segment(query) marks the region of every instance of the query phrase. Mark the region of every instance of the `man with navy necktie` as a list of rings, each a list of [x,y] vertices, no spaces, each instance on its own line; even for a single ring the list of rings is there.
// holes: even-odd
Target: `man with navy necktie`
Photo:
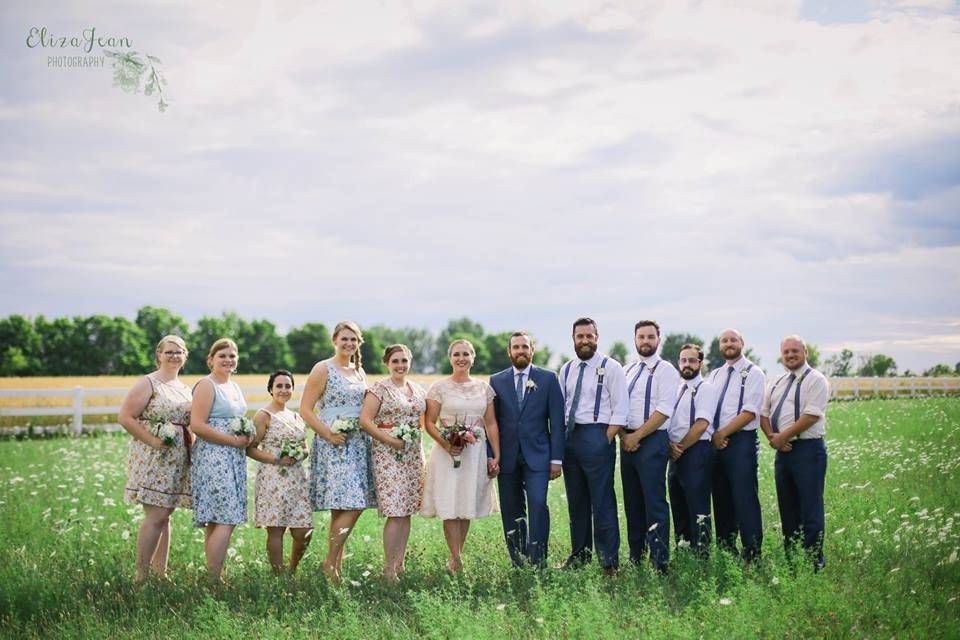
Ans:
[[[673,412],[680,378],[672,364],[661,359],[657,352],[660,344],[660,327],[654,320],[641,320],[635,324],[635,345],[640,358],[625,369],[629,409],[626,428],[621,435],[621,477],[631,562],[637,564],[648,554],[655,570],[661,573],[666,571],[669,558],[670,513],[666,497],[666,470],[670,457],[668,421]]]
[[[717,390],[718,399],[713,416],[714,433],[712,439],[717,452],[715,460],[712,491],[715,529],[718,545],[733,553],[737,553],[736,540],[738,533],[742,544],[742,557],[748,561],[758,558],[762,548],[762,520],[758,489],[758,446],[757,432],[761,406],[763,401],[765,376],[760,368],[743,356],[744,342],[742,335],[735,329],[726,329],[719,335],[719,346],[726,365],[713,371],[709,381]]]
[[[683,540],[689,543],[693,551],[702,556],[708,555],[711,538],[711,508],[710,503],[714,449],[712,445],[712,416],[717,400],[714,387],[703,379],[700,373],[704,356],[702,348],[694,344],[686,344],[681,347],[678,364],[682,380],[668,431],[670,440],[671,458],[668,479],[670,502],[675,532],[678,543]]]
[[[619,528],[614,481],[616,459],[615,436],[625,424],[628,409],[625,377],[622,366],[615,360],[597,351],[598,329],[595,321],[587,317],[576,319],[573,326],[573,341],[577,358],[568,362],[561,367],[559,376],[565,402],[566,447],[562,466],[570,518],[571,550],[566,567],[580,566],[591,561],[594,546],[605,575],[615,575],[619,564]]]
[[[824,484],[828,457],[824,439],[826,422],[825,415],[830,393],[826,377],[806,363],[807,351],[804,340],[796,335],[789,335],[781,341],[781,359],[787,371],[774,382],[766,393],[762,412],[761,427],[771,446],[777,450],[775,461],[775,477],[778,506],[786,550],[789,555],[798,543],[811,557],[816,571],[824,567],[823,542],[825,524],[824,511]]]
[[[527,562],[536,567],[545,567],[550,524],[549,510],[547,504],[548,482],[560,476],[565,444],[564,402],[557,374],[532,364],[534,349],[530,336],[526,332],[518,331],[511,334],[507,350],[512,366],[492,376],[489,383],[496,393],[494,408],[500,431],[500,473],[497,479],[500,497],[501,514],[508,551],[514,567],[520,567]]]

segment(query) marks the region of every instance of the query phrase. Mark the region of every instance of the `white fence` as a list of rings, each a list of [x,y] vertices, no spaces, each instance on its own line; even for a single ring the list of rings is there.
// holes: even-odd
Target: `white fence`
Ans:
[[[35,417],[40,416],[70,416],[69,428],[73,433],[80,433],[83,428],[83,416],[88,415],[116,415],[121,407],[106,405],[87,405],[86,400],[90,398],[121,398],[128,392],[127,388],[85,388],[78,386],[71,389],[12,389],[0,390],[0,417],[7,416]],[[856,377],[830,378],[832,400],[851,400],[876,397],[917,397],[960,394],[960,377],[860,378]],[[65,398],[72,399],[61,406],[44,406],[16,407],[4,406],[3,398]],[[265,395],[262,386],[252,387],[241,387],[245,395],[252,397]],[[292,409],[297,409],[299,405],[298,391],[288,405]],[[267,401],[247,403],[250,409],[256,409],[267,405]],[[19,426],[0,429],[17,434],[27,430]],[[49,430],[63,430],[62,425]]]

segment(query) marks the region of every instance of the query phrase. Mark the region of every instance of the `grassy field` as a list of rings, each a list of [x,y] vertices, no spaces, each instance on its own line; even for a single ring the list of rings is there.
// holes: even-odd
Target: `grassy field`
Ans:
[[[228,563],[229,588],[211,595],[204,584],[202,534],[190,527],[189,511],[174,514],[171,583],[152,583],[136,591],[132,585],[135,537],[141,510],[122,501],[127,438],[120,435],[0,443],[0,635],[27,637],[318,637],[348,638],[425,637],[677,637],[958,637],[960,630],[960,436],[960,401],[951,398],[831,403],[829,410],[828,443],[826,570],[815,576],[804,565],[792,571],[784,559],[776,514],[770,449],[763,449],[760,480],[765,524],[764,561],[747,569],[723,553],[704,563],[678,552],[667,577],[657,577],[646,566],[626,568],[616,579],[604,579],[596,565],[577,571],[549,570],[543,574],[509,569],[498,517],[477,521],[466,544],[464,577],[452,578],[444,573],[445,548],[439,521],[415,518],[407,573],[399,587],[388,586],[378,578],[382,556],[379,533],[382,523],[373,511],[364,514],[349,545],[344,587],[329,587],[319,570],[326,515],[316,514],[317,538],[295,577],[272,578],[264,552],[264,533],[251,527],[237,528]],[[563,481],[556,481],[549,494],[553,517],[550,562],[559,565],[569,547]]]

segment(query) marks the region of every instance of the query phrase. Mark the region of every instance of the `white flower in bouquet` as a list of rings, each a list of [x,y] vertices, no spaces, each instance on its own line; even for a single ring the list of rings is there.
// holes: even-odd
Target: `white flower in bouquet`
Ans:
[[[336,433],[348,434],[350,433],[359,431],[359,423],[357,419],[343,418],[336,418],[330,426],[331,432]]]
[[[293,458],[298,463],[307,457],[307,453],[303,445],[302,441],[287,437],[282,438],[278,458],[281,459],[288,457]],[[283,466],[280,470],[281,475],[287,475],[287,468]]]
[[[407,444],[420,441],[421,437],[421,433],[419,427],[405,423],[401,423],[392,427],[390,434],[404,442],[405,448]],[[402,460],[403,450],[395,452],[395,456],[398,461]]]
[[[171,423],[168,422],[159,424],[156,429],[155,435],[162,440],[163,444],[168,447],[172,447],[176,445],[176,436],[178,429]]]
[[[254,426],[252,420],[251,420],[245,416],[241,416],[233,419],[230,424],[232,432],[236,435],[238,435],[246,437],[252,435],[254,431]]]

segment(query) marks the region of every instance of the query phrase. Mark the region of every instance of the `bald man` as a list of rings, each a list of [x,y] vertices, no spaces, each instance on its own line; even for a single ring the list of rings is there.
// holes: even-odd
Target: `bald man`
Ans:
[[[823,546],[824,526],[824,486],[827,463],[827,451],[824,440],[826,422],[825,413],[830,393],[827,378],[808,364],[806,344],[798,335],[788,335],[780,342],[781,358],[787,372],[780,376],[766,391],[762,412],[761,427],[771,447],[777,450],[775,461],[775,476],[778,506],[786,550],[790,554],[798,543],[810,557],[817,572],[824,566]]]
[[[713,371],[709,380],[718,394],[712,422],[715,428],[712,438],[717,454],[714,464],[712,492],[715,528],[718,546],[737,554],[736,540],[739,533],[743,557],[747,562],[760,556],[762,542],[762,525],[761,508],[758,495],[758,444],[757,430],[760,425],[760,409],[763,401],[765,378],[763,371],[743,355],[745,345],[743,337],[736,329],[728,328],[719,335],[719,346],[726,365]]]

